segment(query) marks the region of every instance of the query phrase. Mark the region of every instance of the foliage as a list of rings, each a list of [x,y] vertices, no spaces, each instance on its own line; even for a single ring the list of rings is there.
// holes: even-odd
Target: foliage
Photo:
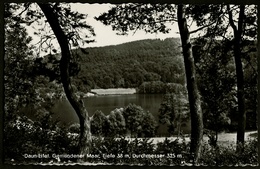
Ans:
[[[121,164],[142,165],[180,165],[183,160],[179,155],[177,159],[177,154],[182,154],[187,148],[187,143],[179,143],[178,140],[170,141],[167,139],[157,145],[153,143],[153,140],[149,139],[139,139],[137,138],[129,140],[125,138],[121,138],[117,139],[113,138],[103,139],[93,139],[93,145],[91,153],[99,155],[100,159],[92,159],[93,162],[100,162],[114,164],[118,164],[123,165]],[[115,158],[104,158],[104,155],[115,155]],[[149,155],[156,155],[154,154],[161,155],[161,157],[149,158]],[[148,155],[148,157],[144,157],[144,155]]]
[[[164,40],[153,40],[149,39],[126,43],[120,45],[103,47],[87,48],[83,49],[88,52],[83,52],[82,49],[75,49],[71,50],[72,56],[77,58],[71,60],[70,67],[70,74],[73,78],[73,81],[76,85],[79,91],[86,92],[91,88],[112,88],[123,87],[127,88],[132,87],[138,87],[143,83],[157,81],[165,83],[178,83],[183,84],[185,83],[183,62],[180,56],[179,44],[179,40],[172,38],[168,38]],[[34,62],[37,67],[33,70],[39,74],[49,77],[50,81],[55,80],[60,81],[59,63],[60,59],[60,54],[49,54],[43,57],[37,58]],[[106,64],[102,63],[104,59],[108,62]]]
[[[131,3],[126,4],[120,4],[115,7],[111,8],[108,12],[104,13],[94,19],[100,21],[106,25],[111,25],[112,29],[119,32],[117,34],[126,34],[131,31],[143,30],[149,33],[157,33],[159,32],[168,33],[170,30],[165,23],[173,22],[177,20],[175,14],[176,9],[174,5],[170,4],[145,4]]]
[[[131,132],[129,133],[131,137],[136,136],[140,136],[144,135],[144,137],[150,136],[153,134],[155,134],[156,126],[156,122],[152,115],[148,112],[145,113],[143,109],[141,107],[134,104],[130,104],[124,108],[123,115],[125,119],[126,126],[127,132]]]
[[[257,127],[257,104],[255,104],[257,101],[257,71],[256,73],[257,67],[257,61],[256,42],[254,41],[244,41],[243,50],[242,49],[243,55],[243,63],[245,64],[244,73],[244,77],[245,81],[244,85],[245,95],[246,115],[247,119],[246,124],[246,128],[249,130],[258,128]]]
[[[156,130],[157,132],[158,125],[154,117],[151,113],[147,112],[144,112],[143,122],[142,127],[142,135],[145,137],[152,137],[156,135]]]
[[[167,138],[162,142],[155,144],[149,139],[135,139],[129,140],[125,138],[121,138],[117,139],[113,138],[108,138],[102,139],[98,138],[93,140],[93,146],[91,152],[93,154],[98,154],[100,158],[94,158],[90,160],[93,162],[100,162],[112,164],[116,164],[147,165],[193,165],[193,157],[189,156],[189,144],[184,140],[171,140]],[[227,146],[223,146],[216,148],[211,147],[208,143],[204,143],[202,149],[202,154],[198,164],[200,165],[215,166],[229,166],[252,165],[257,165],[258,155],[257,143],[257,139],[247,141],[244,147],[244,152],[237,152],[234,145]],[[134,158],[133,154],[134,155],[141,155],[154,154],[160,154],[166,156],[159,158]],[[104,155],[115,155],[115,158],[104,158],[103,154]]]
[[[245,88],[246,81],[245,74],[245,63],[244,59],[246,59],[249,65],[254,69],[251,63],[251,59],[252,53],[250,53],[256,49],[255,41],[257,36],[257,5],[238,5],[221,4],[217,5],[204,5],[192,6],[189,11],[192,16],[195,20],[197,24],[205,25],[209,22],[212,22],[213,24],[208,25],[203,37],[208,39],[207,49],[211,50],[212,45],[214,46],[216,39],[217,39],[226,45],[224,53],[231,54],[234,58],[236,78],[237,107],[238,109],[236,114],[237,118],[231,120],[235,120],[237,124],[236,127],[238,135],[237,138],[238,142],[244,142],[244,135],[246,126],[246,114],[248,114],[252,117],[256,111],[250,111],[250,113],[246,113],[246,109],[248,109],[248,103],[245,97],[248,89]],[[255,104],[256,98],[253,93],[250,97],[249,95],[251,101]],[[254,84],[251,83],[251,89],[255,88],[256,83]],[[250,40],[253,45],[249,45]],[[247,122],[252,123],[252,119]],[[254,74],[250,76],[254,78]],[[215,112],[214,114],[219,114]]]
[[[111,111],[109,115],[105,116],[103,112],[99,111],[96,111],[91,118],[91,131],[94,136],[99,137],[109,138],[122,137],[128,136],[132,137],[136,136],[145,137],[151,137],[155,136],[158,126],[156,121],[154,117],[151,113],[145,111],[139,106],[132,104],[130,104],[124,108],[116,108],[115,110]],[[78,123],[70,125],[69,130],[72,133],[79,133],[79,125]]]
[[[37,3],[46,18],[48,23],[49,23],[50,27],[53,32],[61,50],[60,70],[60,74],[61,80],[66,96],[77,115],[79,119],[80,123],[80,134],[78,148],[77,150],[79,154],[88,153],[90,148],[91,138],[90,121],[88,113],[84,105],[83,101],[78,98],[73,88],[73,83],[72,85],[70,76],[71,64],[71,59],[77,62],[78,58],[73,56],[70,51],[71,47],[70,48],[71,42],[74,47],[80,47],[78,42],[83,41],[79,35],[80,28],[86,31],[90,31],[92,35],[94,34],[93,30],[91,26],[87,25],[85,21],[86,15],[81,15],[77,12],[71,12],[69,4],[51,3]]]
[[[51,116],[48,112],[53,106],[56,100],[62,98],[62,88],[53,80],[50,84],[48,78],[41,76],[35,71],[36,65],[34,64],[36,56],[33,52],[34,48],[30,45],[31,41],[31,37],[29,37],[23,24],[24,22],[17,13],[23,6],[27,8],[29,4],[13,4],[5,3],[5,54],[4,58],[5,62],[4,78],[5,88],[5,100],[4,129],[5,159],[12,159],[20,161],[25,161],[23,155],[28,154],[46,153],[47,155],[50,151],[54,151],[57,153],[63,153],[70,141],[65,139],[67,134],[65,130],[61,127],[58,128],[57,122],[51,120]],[[32,117],[33,121],[27,117]],[[33,14],[37,15],[37,11]],[[35,114],[39,115],[37,118]],[[25,113],[28,116],[24,116]]]
[[[165,83],[164,83],[161,81],[154,81],[150,82],[144,82],[138,87],[138,91],[137,92],[141,94],[147,94],[145,93],[152,94],[159,94],[166,93]]]
[[[110,112],[110,114],[108,116],[108,120],[109,126],[108,124],[109,129],[108,130],[108,135],[106,136],[115,137],[116,137],[124,135],[126,131],[126,126],[125,119],[123,115],[123,108],[119,109],[116,109]]]
[[[232,58],[231,48],[229,48],[230,42],[229,40],[224,41],[201,38],[199,38],[193,43],[197,44],[193,48],[197,71],[197,75],[200,92],[202,96],[204,113],[204,123],[206,128],[218,132],[224,130],[234,130],[237,125],[237,105],[235,70],[234,60]],[[247,45],[241,49],[245,52],[243,55],[243,60],[244,67],[245,91],[246,109],[248,117],[246,121],[247,125],[247,129],[256,129],[256,109],[255,105],[256,99],[256,66],[255,61],[256,57],[254,41],[247,41]],[[207,45],[204,44],[211,44]]]
[[[108,129],[109,123],[107,118],[102,111],[96,111],[91,118],[91,123],[90,121],[91,127],[91,132],[92,134],[97,136],[106,135],[108,133]]]
[[[159,110],[159,122],[163,124],[167,124],[168,128],[168,132],[171,136],[174,132],[175,124],[174,125],[175,116],[174,105],[173,94],[166,94],[164,97],[163,101]]]
[[[3,142],[5,147],[4,151],[5,159],[8,163],[12,158],[16,163],[44,162],[48,162],[51,160],[58,160],[52,158],[52,154],[64,154],[62,153],[71,154],[76,153],[77,142],[77,138],[70,137],[66,128],[60,125],[59,125],[58,121],[52,119],[52,114],[48,112],[43,113],[38,116],[37,120],[33,121],[25,116],[18,116],[7,122],[4,128],[4,138]],[[26,155],[33,155],[36,154],[49,154],[50,158],[49,159],[39,158],[26,158],[25,154]]]
[[[25,3],[5,3],[5,17],[9,19],[14,25],[18,26],[24,24],[28,26],[33,26],[34,30],[34,35],[40,37],[41,40],[37,43],[37,53],[43,52],[51,54],[56,53],[59,51],[55,46],[56,40],[55,42],[55,37],[50,27],[44,19],[44,15],[39,7],[36,3],[29,2]],[[54,3],[48,3],[53,10],[54,13],[58,20],[59,24],[62,28],[66,35],[68,39],[70,47],[80,47],[87,43],[93,42],[93,36],[95,36],[94,29],[89,25],[86,22],[87,15],[76,12],[71,10],[70,4],[66,3],[61,3],[58,2]],[[77,55],[74,55],[74,60],[78,60]]]
[[[163,101],[159,110],[159,122],[162,124],[167,124],[168,128],[168,131],[169,135],[173,135],[174,132],[177,127],[178,136],[179,135],[181,131],[181,125],[188,120],[189,116],[188,103],[187,96],[185,93],[185,89],[184,87],[182,88],[178,88],[183,90],[174,91],[177,93],[169,93],[164,96]]]
[[[203,104],[202,104],[204,111],[203,118],[204,116],[204,125],[205,129],[213,130],[214,142],[217,143],[217,134],[222,131],[227,129],[231,123],[231,118],[230,113],[236,109],[236,104],[235,83],[234,69],[235,69],[231,54],[229,53],[228,44],[223,42],[211,40],[211,46],[205,47],[205,43],[210,43],[208,39],[199,38],[193,43],[197,44],[194,47],[194,55],[197,66],[197,74],[198,84],[202,98]]]
[[[33,47],[27,44],[33,40],[28,35],[25,28],[21,26],[15,27],[13,25],[8,19],[5,19],[5,54],[4,59],[5,63],[4,72],[5,101],[5,109],[6,113],[11,113],[14,111],[19,111],[19,108],[24,107],[31,102],[33,103],[36,97],[35,93],[34,84],[34,75],[32,70],[33,68],[32,60],[33,52],[32,53]]]
[[[161,81],[151,81],[149,82],[143,82],[138,88],[137,93],[146,94],[160,94],[173,93],[177,93],[181,90],[185,90],[185,87],[183,82],[177,83],[165,83]]]
[[[78,135],[72,132],[67,128],[62,127],[58,125],[58,121],[54,121],[52,118],[51,113],[45,111],[45,114],[39,116],[38,120],[33,121],[24,116],[18,117],[6,125],[4,129],[5,131],[4,144],[5,147],[4,152],[6,162],[10,162],[14,160],[14,163],[20,163],[25,164],[38,162],[48,163],[51,161],[58,162],[58,159],[51,158],[47,159],[24,159],[23,154],[33,154],[37,153],[50,154],[50,158],[52,154],[76,154]],[[128,138],[121,138],[107,137],[103,138],[99,137],[93,137],[90,154],[99,156],[101,158],[88,158],[88,162],[109,164],[154,165],[192,165],[193,157],[189,157],[189,143],[184,138],[173,140],[167,138],[163,141],[155,144],[152,139]],[[225,146],[213,147],[206,143],[203,144],[202,154],[198,164],[200,165],[215,166],[227,166],[254,165],[258,165],[258,144],[257,137],[246,142],[243,147],[244,151],[237,152],[235,145]],[[134,155],[150,155],[159,154],[163,155],[165,157],[153,158],[138,157]],[[76,159],[72,159],[60,158],[61,162],[72,162]],[[74,125],[77,129],[77,125]]]
[[[236,147],[233,144],[228,146],[219,146],[214,148],[207,144],[204,144],[201,157],[200,162],[203,165],[216,166],[228,166],[253,165],[258,165],[258,143],[257,138],[254,138],[254,139],[246,141],[244,145],[243,150],[238,152]],[[239,146],[243,146],[241,145],[236,145]]]
[[[84,50],[88,51],[88,54],[81,52],[81,50],[73,50],[72,53],[78,53],[81,59],[80,71],[74,78],[75,83],[81,91],[88,91],[89,88],[138,88],[142,83],[147,82],[160,81],[164,83],[178,83],[185,84],[183,62],[180,54],[179,45],[179,40],[174,38],[167,38],[169,39],[161,40],[157,39],[153,40],[150,39],[131,42],[113,46],[87,48]],[[104,64],[104,59],[107,62]]]

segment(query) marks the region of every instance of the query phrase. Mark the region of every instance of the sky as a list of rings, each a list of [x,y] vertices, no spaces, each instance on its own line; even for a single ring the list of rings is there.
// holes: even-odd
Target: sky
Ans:
[[[92,38],[96,41],[80,47],[96,47],[120,44],[133,41],[145,39],[163,39],[172,37],[176,37],[178,38],[180,37],[177,23],[171,23],[167,25],[171,28],[171,31],[167,34],[160,33],[156,34],[151,34],[141,30],[136,31],[135,33],[131,32],[126,35],[119,35],[115,34],[118,32],[112,30],[111,26],[106,26],[99,21],[95,20],[94,17],[96,17],[112,8],[114,6],[111,4],[106,3],[100,4],[96,3],[92,4],[84,3],[70,3],[72,10],[81,13],[89,15],[86,19],[86,21],[89,25],[93,27],[96,35],[96,36]],[[38,43],[40,38],[33,35],[34,30],[29,28],[29,35],[33,37],[33,41],[32,44],[36,44]],[[191,31],[197,28],[194,23],[195,22],[190,22],[194,24],[188,29]],[[58,52],[60,52],[58,43],[54,41],[54,45]],[[191,38],[198,36],[199,32],[191,35]],[[44,55],[46,54],[42,53],[39,55]]]
[[[112,4],[86,4],[74,3],[76,4],[72,4],[72,10],[75,10],[81,13],[83,13],[88,14],[87,23],[95,28],[94,29],[96,35],[95,39],[96,43],[90,44],[88,45],[90,46],[100,46],[113,45],[141,39],[153,39],[155,38],[164,39],[168,37],[179,37],[179,35],[175,32],[179,32],[178,31],[177,23],[171,25],[172,31],[168,34],[158,33],[160,34],[148,34],[141,30],[137,31],[135,34],[131,33],[128,34],[128,36],[116,35],[116,31],[112,30],[111,26],[106,26],[99,21],[96,21],[93,17],[98,16],[104,12],[108,11],[112,6]]]
[[[170,26],[172,30],[167,34],[160,33],[156,34],[148,34],[141,30],[136,31],[135,34],[131,33],[127,35],[118,35],[115,33],[117,32],[112,30],[111,26],[106,26],[99,21],[95,21],[94,17],[99,15],[109,10],[113,5],[111,4],[99,4],[75,3],[71,3],[71,9],[80,13],[87,14],[88,16],[86,20],[87,23],[93,27],[96,35],[94,38],[95,42],[94,43],[90,43],[83,47],[98,47],[102,46],[115,45],[128,42],[133,41],[144,39],[164,39],[170,37],[179,37],[177,23],[170,25]],[[31,43],[35,44],[39,42],[39,38],[35,37],[33,34],[33,29],[29,28],[29,35],[33,36],[33,42]]]

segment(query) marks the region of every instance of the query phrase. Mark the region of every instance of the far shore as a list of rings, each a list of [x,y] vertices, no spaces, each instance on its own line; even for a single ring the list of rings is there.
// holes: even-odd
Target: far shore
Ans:
[[[136,93],[136,89],[134,88],[110,88],[106,89],[91,89],[91,91],[86,94],[85,93],[83,97],[87,97],[101,95],[119,95],[130,94],[134,94]]]

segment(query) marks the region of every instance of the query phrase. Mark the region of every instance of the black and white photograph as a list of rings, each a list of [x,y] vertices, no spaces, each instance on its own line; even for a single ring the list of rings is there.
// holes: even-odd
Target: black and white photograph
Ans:
[[[58,166],[71,165],[96,166],[218,166],[259,166],[258,148],[257,83],[258,62],[257,39],[257,4],[231,4],[225,3],[209,4],[133,3],[34,2],[12,3],[7,1],[4,5],[4,85],[3,145],[4,165],[25,165]]]

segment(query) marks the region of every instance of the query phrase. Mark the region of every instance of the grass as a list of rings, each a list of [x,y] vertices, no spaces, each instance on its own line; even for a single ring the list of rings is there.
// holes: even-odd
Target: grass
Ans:
[[[132,88],[110,88],[108,89],[92,89],[91,92],[96,93],[98,95],[116,95],[121,94],[119,95],[124,94],[132,94],[136,93],[136,89]]]

